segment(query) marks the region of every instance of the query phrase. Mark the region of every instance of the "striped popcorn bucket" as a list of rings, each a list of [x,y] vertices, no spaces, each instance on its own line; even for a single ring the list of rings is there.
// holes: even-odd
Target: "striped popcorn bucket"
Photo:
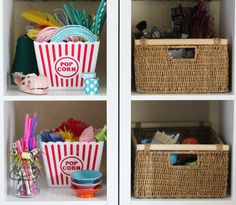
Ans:
[[[38,42],[34,42],[35,51],[39,72],[47,77],[49,81],[50,89],[60,90],[75,89],[83,89],[83,82],[82,73],[86,72],[88,73],[95,72],[96,65],[99,48],[100,42],[96,41],[97,42],[68,42],[52,43],[44,42],[40,43]]]
[[[56,142],[57,143],[51,142],[46,143],[44,142],[40,142],[40,146],[42,151],[42,157],[46,174],[47,182],[49,187],[70,187],[70,175],[73,171],[78,170],[99,170],[101,162],[104,142]]]

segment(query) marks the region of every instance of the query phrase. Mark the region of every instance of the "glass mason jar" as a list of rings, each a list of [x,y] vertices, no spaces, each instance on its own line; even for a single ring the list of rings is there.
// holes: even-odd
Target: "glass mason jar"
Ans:
[[[24,167],[14,166],[10,174],[10,177],[13,181],[14,179],[14,188],[15,196],[23,198],[29,198],[34,197],[38,195],[40,191],[39,176],[39,171],[37,167],[28,167],[30,166]]]

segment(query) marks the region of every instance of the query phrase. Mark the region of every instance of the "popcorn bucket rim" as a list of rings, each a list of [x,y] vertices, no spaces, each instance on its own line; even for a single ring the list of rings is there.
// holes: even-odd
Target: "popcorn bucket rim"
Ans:
[[[66,144],[64,143],[71,144],[104,144],[104,141],[94,142],[81,142],[77,141],[71,142],[64,141],[66,142],[57,141],[59,142],[51,142],[53,141],[47,142],[41,142],[40,140],[40,144],[50,144],[48,145],[55,144],[60,144],[58,145],[62,144]]]
[[[100,41],[96,41],[92,42],[88,41],[84,42],[79,41],[75,42],[40,42],[34,41],[34,45],[40,44],[43,45],[50,45],[57,44],[55,45],[62,44],[64,45],[69,44],[94,44],[98,46],[100,45]]]

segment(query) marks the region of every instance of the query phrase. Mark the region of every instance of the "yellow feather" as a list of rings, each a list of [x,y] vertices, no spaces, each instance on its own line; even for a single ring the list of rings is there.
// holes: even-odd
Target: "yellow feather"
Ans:
[[[37,24],[43,26],[61,26],[52,15],[49,14],[44,12],[32,10],[28,10],[28,11],[23,12],[22,11],[21,16],[24,18],[29,21]]]
[[[27,36],[33,40],[36,40],[37,36],[41,29],[38,29],[34,28],[36,29],[31,29],[27,32]]]

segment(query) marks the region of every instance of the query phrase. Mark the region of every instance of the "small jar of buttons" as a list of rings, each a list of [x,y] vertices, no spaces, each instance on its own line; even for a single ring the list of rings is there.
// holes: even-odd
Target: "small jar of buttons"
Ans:
[[[84,89],[84,93],[87,95],[97,95],[99,92],[99,79],[100,78],[96,77],[96,73],[83,73],[82,76],[84,80],[84,84],[83,85]]]

